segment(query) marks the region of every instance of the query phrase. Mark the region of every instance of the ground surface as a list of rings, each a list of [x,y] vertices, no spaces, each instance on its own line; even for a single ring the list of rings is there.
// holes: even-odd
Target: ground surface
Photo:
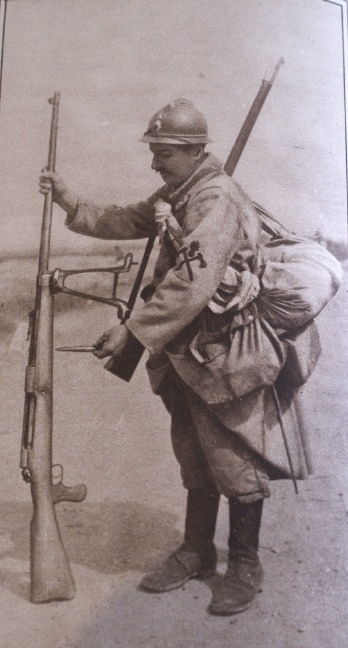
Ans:
[[[272,497],[266,502],[261,538],[261,556],[265,569],[265,583],[250,611],[231,618],[211,618],[205,611],[220,575],[205,582],[191,581],[182,589],[158,596],[138,592],[137,585],[144,572],[158,564],[181,540],[185,498],[169,442],[167,414],[148,388],[143,363],[129,386],[107,374],[98,361],[89,355],[55,354],[54,461],[64,463],[66,484],[87,483],[89,497],[81,504],[62,503],[57,508],[61,531],[76,583],[76,597],[70,601],[36,605],[29,602],[29,527],[32,510],[29,487],[22,481],[18,465],[21,428],[25,356],[8,348],[16,327],[31,302],[36,263],[27,259],[19,263],[9,260],[2,264],[4,334],[1,341],[1,379],[0,444],[2,460],[2,486],[0,502],[0,648],[202,648],[206,647],[227,648],[341,648],[348,644],[347,592],[348,544],[346,535],[347,483],[347,443],[345,436],[347,413],[346,363],[347,359],[347,286],[342,287],[339,294],[319,318],[323,350],[316,372],[303,390],[316,470],[311,479],[300,484],[300,494],[295,496],[291,482],[274,483]],[[55,345],[92,342],[112,322],[113,312],[106,307],[85,303],[81,309],[71,308],[61,295],[62,305],[56,310]],[[226,557],[227,505],[222,501],[218,524],[219,573],[223,572]]]

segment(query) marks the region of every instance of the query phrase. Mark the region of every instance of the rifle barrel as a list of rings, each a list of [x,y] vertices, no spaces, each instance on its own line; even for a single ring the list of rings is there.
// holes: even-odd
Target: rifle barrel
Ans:
[[[52,214],[53,203],[52,198],[52,192],[50,191],[45,197],[41,231],[39,265],[39,275],[48,271],[48,267],[50,245]],[[57,138],[60,92],[55,92],[53,98],[48,100],[53,107],[49,142],[49,146],[47,166],[48,171],[55,171],[55,165]]]
[[[232,176],[238,163],[253,128],[273,83],[280,67],[284,61],[282,57],[277,64],[270,80],[263,79],[259,90],[246,117],[244,122],[224,166],[225,172],[230,176]]]

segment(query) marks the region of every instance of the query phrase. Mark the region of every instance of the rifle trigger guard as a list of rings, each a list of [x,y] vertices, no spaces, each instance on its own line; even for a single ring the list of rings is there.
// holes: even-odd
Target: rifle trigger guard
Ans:
[[[52,481],[53,485],[58,485],[62,483],[63,479],[63,466],[60,464],[53,464],[51,468],[51,477]],[[54,474],[54,469],[58,469],[58,474]]]

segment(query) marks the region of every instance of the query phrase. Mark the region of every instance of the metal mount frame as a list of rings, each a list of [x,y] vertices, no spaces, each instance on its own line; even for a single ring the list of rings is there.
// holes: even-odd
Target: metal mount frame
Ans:
[[[139,264],[133,261],[133,253],[127,253],[123,260],[123,264],[110,267],[66,270],[58,268],[53,271],[52,276],[52,283],[51,288],[53,294],[61,292],[75,296],[80,298],[110,305],[116,308],[118,317],[121,322],[125,322],[129,316],[131,309],[129,302],[116,297],[116,294],[119,274],[129,272],[132,266]],[[104,297],[85,292],[75,290],[65,286],[65,281],[69,276],[74,275],[92,273],[102,273],[100,272],[113,274],[114,278],[113,293],[111,297]]]

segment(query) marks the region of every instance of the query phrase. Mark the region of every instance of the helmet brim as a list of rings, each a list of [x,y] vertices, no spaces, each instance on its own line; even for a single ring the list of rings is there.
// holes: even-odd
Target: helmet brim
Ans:
[[[173,137],[162,135],[157,136],[145,133],[143,137],[139,140],[144,143],[155,144],[168,144],[179,145],[202,144],[206,144],[212,141],[207,136],[187,137],[183,136],[179,137]]]

